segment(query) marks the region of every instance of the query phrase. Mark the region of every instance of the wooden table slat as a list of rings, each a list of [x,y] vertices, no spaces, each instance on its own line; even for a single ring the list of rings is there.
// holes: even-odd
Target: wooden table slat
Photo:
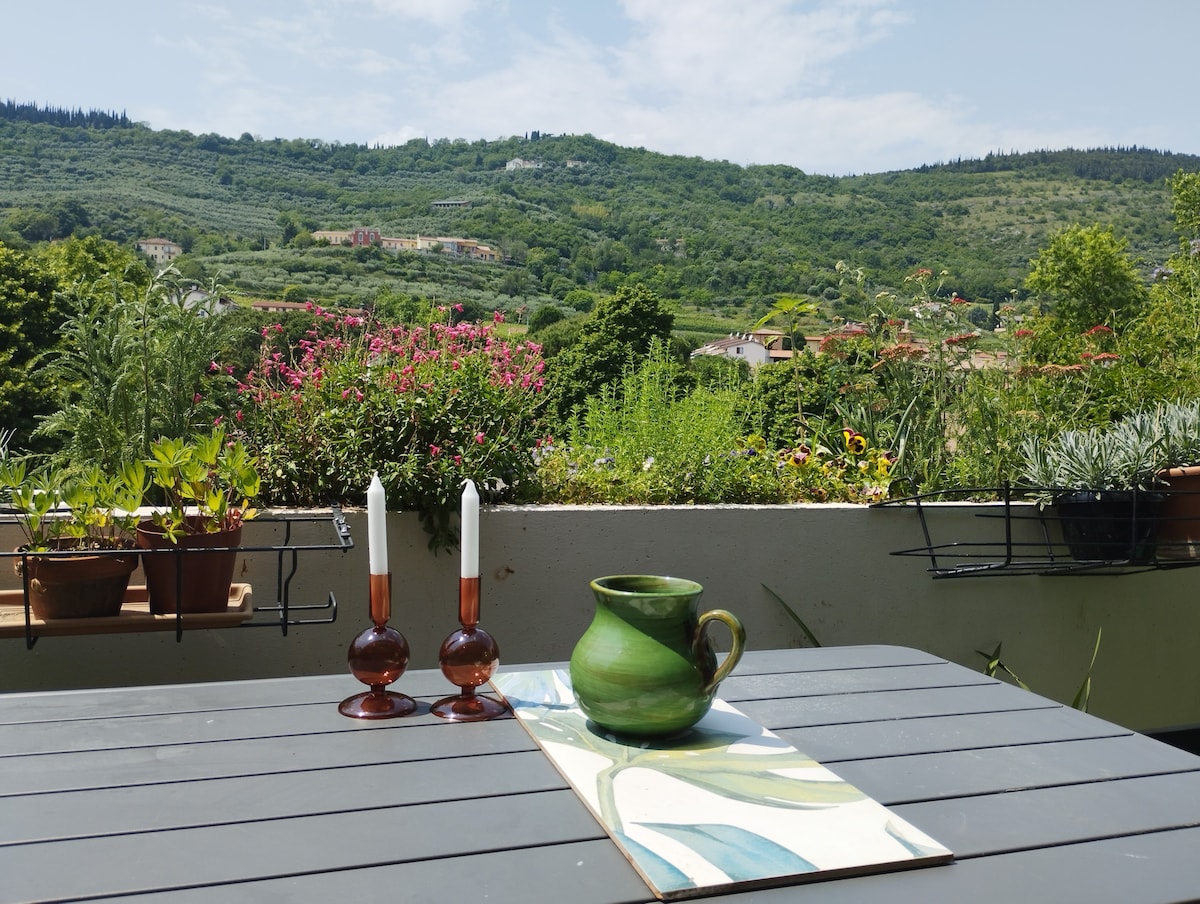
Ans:
[[[1084,715],[1067,707],[902,719],[796,728],[768,726],[791,744],[828,765],[850,760],[973,749],[1088,738],[1114,737],[1133,733],[1101,721],[1076,718]]]
[[[198,713],[216,710],[257,709],[278,706],[335,703],[366,688],[347,673],[338,675],[249,680],[141,687],[62,691],[49,694],[23,693],[0,695],[0,725],[96,719],[101,712],[103,718]],[[440,672],[422,670],[401,676],[394,689],[416,697],[438,697],[452,690]]]
[[[232,823],[131,836],[112,835],[85,839],[0,847],[0,875],[5,877],[0,899],[7,902],[135,893],[162,886],[224,883],[315,871],[336,871],[349,867],[451,857],[486,850],[507,850],[607,837],[571,790],[502,797],[445,801],[439,803],[292,818]]]
[[[1167,829],[1200,827],[1200,770],[1191,772],[1026,790],[1021,793],[1004,793],[930,801],[893,807],[894,811],[923,829],[954,850],[957,858],[1059,845],[1114,836],[1139,834]]]
[[[941,867],[815,883],[801,889],[783,888],[711,898],[714,904],[930,904],[945,902],[996,902],[1000,904],[1170,904],[1193,904],[1200,899],[1200,867],[1196,864],[1200,843],[1200,829],[1187,829],[960,860]]]
[[[748,673],[737,670],[720,686],[720,697],[740,706],[741,701],[859,693],[890,690],[923,689],[1000,684],[997,680],[983,674],[964,670],[945,662],[887,668],[853,668],[781,673]]]
[[[1001,683],[996,684],[887,691],[866,696],[838,695],[811,697],[787,697],[739,702],[736,707],[761,724],[773,727],[801,728],[867,722],[1047,709],[1061,710],[1061,705]]]
[[[846,761],[836,764],[837,773],[885,805],[1003,792],[1058,785],[1103,781],[1133,774],[1146,775],[1196,771],[1200,766],[1195,756],[1139,735],[1123,735],[1115,737],[1062,741]]]
[[[402,720],[379,725],[374,729],[361,729],[361,723],[350,723],[361,730],[294,736],[282,740],[270,737],[205,744],[185,744],[0,758],[0,795],[125,786],[292,771],[337,769],[348,766],[436,759],[466,754],[479,755],[537,749],[526,733],[514,719],[507,719],[487,725],[443,723],[407,726]]]
[[[463,778],[477,774],[487,776],[480,792],[490,796],[523,794],[568,788],[556,770],[536,751],[476,757],[417,761],[344,768],[333,783],[327,774],[292,772],[128,787],[121,790],[121,808],[114,811],[111,791],[100,789],[53,795],[35,794],[8,797],[3,802],[4,820],[0,822],[0,845],[213,825],[242,821],[251,813],[254,820],[273,819],[429,803],[471,797],[476,784]]]
[[[339,901],[358,902],[386,901],[407,904],[440,904],[481,901],[491,904],[528,904],[544,891],[546,900],[568,901],[572,904],[651,904],[655,899],[615,846],[608,839],[557,844],[547,847],[485,852],[433,861],[415,862],[296,877],[276,878],[139,896],[136,904],[292,904],[328,904]],[[105,898],[100,901],[118,900],[129,904],[129,898]]]

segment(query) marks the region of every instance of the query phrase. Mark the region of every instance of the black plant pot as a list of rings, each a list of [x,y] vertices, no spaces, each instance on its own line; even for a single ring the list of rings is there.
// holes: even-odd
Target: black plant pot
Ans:
[[[1166,494],[1155,492],[1127,491],[1083,491],[1057,496],[1054,503],[1061,525],[1064,541],[1076,561],[1128,562],[1132,564],[1147,564],[1154,561],[1160,510]]]

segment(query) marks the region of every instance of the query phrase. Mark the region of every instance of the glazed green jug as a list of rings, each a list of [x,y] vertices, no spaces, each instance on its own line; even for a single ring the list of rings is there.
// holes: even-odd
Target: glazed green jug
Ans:
[[[701,584],[686,579],[647,575],[619,575],[598,578],[590,583],[597,604],[593,621],[575,646],[570,662],[570,674],[576,701],[585,715],[600,727],[618,734],[647,737],[677,733],[692,726],[707,713],[721,681],[731,672],[741,657],[746,639],[740,619],[724,609],[713,609],[697,615]],[[723,623],[732,634],[731,650],[719,667],[708,629],[715,622]]]

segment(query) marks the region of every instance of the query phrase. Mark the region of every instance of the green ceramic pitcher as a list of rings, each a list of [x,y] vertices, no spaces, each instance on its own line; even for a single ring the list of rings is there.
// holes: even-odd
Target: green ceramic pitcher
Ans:
[[[585,715],[599,726],[619,734],[638,736],[667,735],[689,728],[708,712],[720,682],[731,672],[741,658],[746,638],[740,619],[724,609],[713,609],[698,615],[697,602],[703,588],[694,581],[672,577],[645,575],[619,575],[598,578],[590,583],[596,599],[594,619],[575,647],[570,662],[570,673],[576,700]],[[731,649],[719,667],[708,629],[715,622],[723,623],[732,634]]]

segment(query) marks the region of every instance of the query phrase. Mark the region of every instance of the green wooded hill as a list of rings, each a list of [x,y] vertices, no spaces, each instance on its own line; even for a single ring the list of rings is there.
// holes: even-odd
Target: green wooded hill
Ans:
[[[98,234],[122,243],[153,236],[177,240],[187,253],[176,262],[187,276],[217,279],[233,291],[256,297],[310,297],[326,304],[368,304],[385,295],[477,303],[487,309],[587,308],[589,295],[635,279],[678,305],[681,318],[699,331],[748,326],[779,293],[816,295],[837,311],[842,294],[836,262],[863,269],[874,287],[896,286],[917,266],[951,273],[947,287],[972,300],[998,302],[1022,282],[1028,261],[1054,231],[1075,223],[1111,225],[1149,269],[1178,248],[1166,179],[1180,170],[1200,171],[1200,157],[1142,148],[1043,151],[927,165],[914,170],[843,177],[814,176],[784,165],[746,166],[622,147],[586,135],[554,136],[536,133],[497,141],[417,140],[391,147],[153,130],[120,114],[61,110],[11,102],[0,104],[0,241],[16,246],[72,235]],[[474,263],[448,256],[312,245],[311,230],[376,227],[386,236],[447,236],[477,239],[504,252],[506,264]],[[447,209],[432,206],[446,199],[470,203]],[[538,165],[507,170],[516,157]]]

